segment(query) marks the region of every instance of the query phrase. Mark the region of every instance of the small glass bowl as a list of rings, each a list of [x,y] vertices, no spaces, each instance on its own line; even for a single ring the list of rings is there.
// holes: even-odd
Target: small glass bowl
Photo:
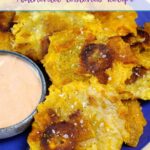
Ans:
[[[31,124],[33,117],[36,112],[36,107],[29,116],[20,122],[14,125],[4,128],[0,128],[0,139],[4,139],[7,138],[12,137],[21,133],[27,128]],[[0,50],[0,55],[11,55],[16,57],[26,62],[30,65],[31,65],[32,68],[35,69],[35,70],[38,74],[41,80],[42,88],[42,92],[41,97],[39,101],[40,104],[45,98],[46,92],[46,82],[43,74],[39,67],[30,59],[27,57],[18,53],[4,50]]]

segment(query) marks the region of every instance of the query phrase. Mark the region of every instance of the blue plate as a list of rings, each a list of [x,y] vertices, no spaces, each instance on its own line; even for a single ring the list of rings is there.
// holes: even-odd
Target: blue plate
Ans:
[[[29,128],[28,130],[21,134],[12,138],[4,140],[0,140],[0,150],[27,150],[28,147],[27,142],[27,136],[30,130]],[[146,101],[148,102],[141,102],[141,104],[143,108],[143,112],[145,117],[147,121],[147,125],[144,130],[144,133],[140,139],[138,146],[136,148],[132,148],[124,145],[122,149],[123,150],[141,150],[149,141],[150,143],[150,101]],[[148,12],[138,12],[139,16],[137,20],[137,22],[141,27],[144,23],[145,22],[150,22],[150,11]],[[13,115],[12,116],[13,118]]]

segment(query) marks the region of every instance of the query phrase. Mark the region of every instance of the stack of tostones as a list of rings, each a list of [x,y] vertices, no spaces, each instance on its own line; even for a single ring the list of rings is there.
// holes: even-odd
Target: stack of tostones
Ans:
[[[133,147],[137,146],[139,139],[143,132],[143,129],[146,124],[138,99],[146,100],[150,99],[150,34],[150,23],[146,23],[143,28],[137,27],[135,20],[138,15],[134,12],[44,12],[19,12],[15,13],[9,12],[0,13],[1,18],[0,21],[0,37],[4,41],[0,43],[0,48],[15,51],[23,54],[36,61],[41,61],[52,83],[45,101],[38,106],[38,111],[32,126],[32,130],[28,138],[28,142],[31,150],[120,150],[123,143]]]

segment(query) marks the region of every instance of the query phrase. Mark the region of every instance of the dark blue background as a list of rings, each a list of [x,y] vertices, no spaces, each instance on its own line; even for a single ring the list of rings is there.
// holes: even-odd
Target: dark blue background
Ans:
[[[26,140],[28,133],[30,130],[31,129],[27,129],[25,132],[15,137],[8,139],[4,140],[0,140],[0,150],[26,150],[28,146]],[[135,148],[128,147],[124,145],[122,149],[123,150],[141,150],[141,148],[147,144],[149,141],[150,143],[150,101],[148,102],[143,102],[141,103],[143,108],[144,115],[147,120],[148,123],[144,130],[144,133],[140,139],[139,145]],[[137,22],[141,27],[144,23],[145,22],[150,22],[150,11],[148,12],[138,12],[139,16],[137,20]]]

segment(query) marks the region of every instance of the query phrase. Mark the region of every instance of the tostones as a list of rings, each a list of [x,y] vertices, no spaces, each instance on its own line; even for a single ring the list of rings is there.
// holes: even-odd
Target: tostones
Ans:
[[[48,54],[44,58],[42,62],[48,74],[54,85],[58,86],[62,86],[72,81],[77,80],[87,80],[93,76],[97,77],[100,84],[110,85],[121,95],[122,99],[138,98],[146,100],[150,99],[149,74],[149,61],[147,53],[149,53],[148,48],[140,54],[137,50],[133,49],[132,44],[125,39],[125,37],[116,36],[110,37],[103,36],[103,31],[99,30],[99,32],[93,32],[93,30],[86,28],[72,28],[74,29],[67,30],[57,33],[53,34],[50,38],[51,43],[49,47]],[[141,94],[141,89],[144,91]],[[140,94],[134,94],[138,92]]]
[[[50,95],[46,97],[46,101],[38,106],[38,112],[35,116],[35,120],[32,126],[32,131],[28,138],[28,142],[31,150],[55,150],[59,149],[64,150],[101,150],[99,149],[108,150],[117,150],[121,149],[122,143],[129,139],[129,134],[125,127],[125,122],[126,122],[124,118],[126,113],[126,107],[118,100],[114,97],[112,97],[105,92],[105,88],[102,87],[94,81],[90,83],[86,82],[75,81],[66,85],[65,85],[60,89],[56,88],[53,84],[50,88]]]
[[[57,32],[70,28],[78,26],[80,26],[81,29],[84,24],[85,24],[85,26],[91,23],[94,18],[94,16],[85,12],[57,12],[17,12],[15,16],[14,21],[14,25],[11,30],[14,37],[14,43],[13,47],[14,51],[16,51],[28,56],[34,60],[41,60],[46,53],[47,53],[50,42],[48,37],[54,33]],[[96,23],[99,22],[98,19]]]

